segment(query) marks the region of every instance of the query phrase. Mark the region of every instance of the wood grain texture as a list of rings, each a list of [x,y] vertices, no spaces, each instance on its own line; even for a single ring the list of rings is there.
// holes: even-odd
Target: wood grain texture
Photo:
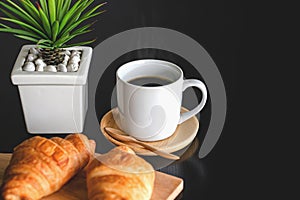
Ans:
[[[143,142],[166,152],[170,153],[175,152],[182,149],[188,145],[193,141],[197,134],[199,127],[199,120],[194,116],[188,120],[181,124],[177,126],[177,128],[173,134],[169,137],[163,140],[150,142]],[[123,145],[125,144],[111,137],[104,129],[105,127],[109,127],[121,130],[117,125],[114,119],[118,117],[118,112],[116,108],[115,108],[110,111],[104,115],[100,123],[100,127],[101,131],[106,138],[111,142],[116,145]],[[142,147],[142,148],[130,146],[136,153],[142,155],[157,155],[152,152]],[[187,112],[188,110],[182,107],[180,112]]]
[[[180,178],[156,171],[156,177],[154,185],[154,189],[151,200],[171,200],[176,198],[179,193],[183,190],[183,180]],[[83,172],[80,172],[70,181],[62,188],[57,192],[53,194],[43,198],[42,200],[87,200],[87,192],[85,176]],[[8,164],[12,154],[6,154],[0,153],[0,183],[2,183],[3,174]]]

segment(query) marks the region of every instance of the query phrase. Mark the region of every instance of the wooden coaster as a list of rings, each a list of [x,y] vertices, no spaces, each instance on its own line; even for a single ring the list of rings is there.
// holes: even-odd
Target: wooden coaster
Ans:
[[[147,143],[169,153],[175,152],[181,149],[182,149],[191,143],[195,137],[199,128],[199,123],[198,119],[194,116],[193,117],[181,124],[177,126],[177,128],[173,134],[169,137],[163,140],[158,141],[146,142],[144,143]],[[100,123],[100,127],[101,131],[106,138],[111,142],[116,145],[123,145],[125,144],[111,137],[104,129],[106,127],[110,127],[122,130],[117,126],[113,116],[118,116],[118,112],[116,108],[115,108],[110,111],[104,115]],[[157,155],[146,149],[137,147],[132,147],[132,148],[137,154],[146,155]],[[180,112],[184,112],[188,111],[188,110],[182,107]]]

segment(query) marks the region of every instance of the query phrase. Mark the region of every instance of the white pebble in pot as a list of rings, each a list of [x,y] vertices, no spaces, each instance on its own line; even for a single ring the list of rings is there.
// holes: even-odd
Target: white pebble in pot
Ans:
[[[63,61],[61,64],[65,65],[66,67],[68,63],[67,61]]]
[[[76,55],[77,56],[72,56],[69,62],[70,63],[79,63],[80,59],[80,57]]]
[[[72,53],[68,50],[66,50],[64,51],[60,53],[66,55],[70,56],[71,54]]]
[[[38,71],[42,72],[43,70],[44,72],[44,66],[42,65],[36,65],[36,66],[35,70]]]
[[[42,65],[44,68],[46,65],[46,64],[43,60],[42,58],[39,58],[35,60],[35,64],[38,65]]]
[[[81,52],[76,50],[73,50],[71,54],[72,57],[76,55],[80,56]]]
[[[69,61],[70,57],[71,56],[65,55],[63,62],[63,63],[67,63]]]
[[[30,62],[26,62],[23,67],[23,70],[26,71],[35,71],[35,67],[34,63]]]
[[[69,65],[68,63],[67,70],[69,72],[76,72],[78,70],[79,66],[79,65],[74,63],[70,63]]]
[[[33,54],[28,54],[27,59],[27,61],[31,62],[35,60],[37,57],[37,55]]]
[[[55,66],[53,65],[47,65],[44,70],[44,71],[49,72],[57,72],[57,70]]]
[[[62,72],[67,72],[67,68],[66,65],[62,64],[59,64],[57,67],[57,71]]]
[[[33,47],[31,48],[30,48],[29,52],[31,53],[29,54],[34,54],[35,55],[39,54],[39,50]]]

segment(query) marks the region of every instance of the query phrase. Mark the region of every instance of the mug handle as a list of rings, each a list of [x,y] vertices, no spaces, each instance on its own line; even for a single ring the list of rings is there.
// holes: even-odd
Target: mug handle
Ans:
[[[181,114],[180,117],[178,125],[179,124],[180,124],[187,120],[198,113],[202,110],[207,100],[207,91],[206,87],[203,82],[199,81],[201,80],[193,79],[186,79],[188,80],[184,80],[183,85],[182,91],[184,91],[189,87],[196,87],[201,90],[202,94],[202,99],[200,103],[199,103],[197,107],[196,107],[192,110]]]

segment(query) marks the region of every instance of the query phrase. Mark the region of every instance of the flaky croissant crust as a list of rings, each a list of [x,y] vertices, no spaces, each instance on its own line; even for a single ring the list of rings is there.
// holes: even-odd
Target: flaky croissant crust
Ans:
[[[144,200],[149,200],[151,197],[154,185],[155,174],[152,166],[144,160],[136,155],[134,153],[129,147],[123,146],[115,148],[109,152],[93,160],[87,167],[87,187],[89,200],[137,200],[135,199]]]
[[[85,167],[94,153],[91,146],[93,142],[88,140],[86,136],[82,134],[72,134],[63,139],[58,137],[54,137],[50,139],[38,136],[33,137],[23,142],[15,148],[10,162],[5,171],[3,183],[1,189],[1,195],[4,200],[18,200],[22,199],[27,200],[36,200],[48,195],[58,190],[80,170]]]

